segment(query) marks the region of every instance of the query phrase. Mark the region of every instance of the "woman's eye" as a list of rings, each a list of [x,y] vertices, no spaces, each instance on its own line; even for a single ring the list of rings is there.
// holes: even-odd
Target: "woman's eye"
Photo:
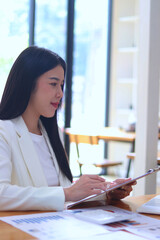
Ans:
[[[57,83],[50,83],[51,86],[57,86]]]

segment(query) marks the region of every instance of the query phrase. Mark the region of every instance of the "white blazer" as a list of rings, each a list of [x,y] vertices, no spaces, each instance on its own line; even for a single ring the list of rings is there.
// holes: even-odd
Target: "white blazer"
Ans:
[[[51,146],[46,132],[42,125],[42,133],[45,138],[51,153],[53,157],[54,164],[59,177],[60,186],[55,187],[48,187],[47,182],[45,177],[33,143],[28,131],[27,127],[22,117],[20,117],[10,120],[0,120],[0,211],[11,210],[63,210],[64,208],[65,197],[64,194],[63,187],[67,187],[71,185],[71,183],[59,168],[55,155]]]

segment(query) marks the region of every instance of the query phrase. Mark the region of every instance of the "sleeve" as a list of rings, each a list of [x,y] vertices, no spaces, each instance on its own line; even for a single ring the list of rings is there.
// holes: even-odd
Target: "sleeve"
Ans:
[[[63,187],[60,186],[56,187],[36,187],[30,186],[24,187],[11,184],[12,173],[13,175],[12,167],[11,146],[10,141],[11,143],[10,137],[6,130],[0,126],[0,211],[21,210],[63,210],[64,208],[65,197]]]
[[[9,211],[16,210],[14,211],[39,210],[53,210],[60,211],[64,209],[64,204],[65,200],[63,188],[61,187],[42,187],[38,188],[30,186],[28,187],[20,187],[16,185],[5,184],[0,183],[0,210],[3,211]]]

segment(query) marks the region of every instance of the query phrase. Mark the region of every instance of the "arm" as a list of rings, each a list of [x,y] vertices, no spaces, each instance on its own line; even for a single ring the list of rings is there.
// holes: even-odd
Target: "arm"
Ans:
[[[125,182],[129,180],[130,179],[118,179],[112,182],[107,182],[102,178],[96,175],[83,175],[75,184],[68,188],[64,189],[66,201],[76,201],[87,197],[91,195],[100,194],[104,192],[105,190]],[[115,199],[119,200],[129,195],[132,190],[132,185],[134,185],[137,183],[135,181],[134,183],[126,185],[121,188],[116,189],[113,191],[111,191],[105,195],[104,194],[96,196],[95,195],[93,199],[89,199],[89,201],[96,200],[107,200],[107,204],[108,202],[109,204],[110,200]]]
[[[64,200],[65,202],[64,192],[62,187],[42,187],[38,188],[30,186],[26,187],[20,187],[16,185],[1,183],[0,186],[0,210],[2,211],[19,210],[23,211],[30,210],[63,210],[64,208]]]
[[[104,178],[99,177],[101,176],[95,175],[83,175],[73,184],[69,187],[68,188],[64,188],[65,198],[66,201],[76,201],[82,199],[91,195],[98,194],[102,191],[106,190],[107,183]]]
[[[21,158],[21,155],[19,153],[13,160],[12,147],[14,148],[16,144],[16,139],[11,137],[5,128],[0,128],[0,210],[49,210],[62,210],[64,207],[65,198],[63,188],[59,186],[57,187],[49,187],[45,186],[35,187],[31,179],[30,174],[24,164],[20,164],[18,163],[16,167],[14,163],[17,163],[18,158]],[[19,152],[20,150],[16,148],[16,152]],[[23,163],[23,158],[21,162]],[[36,165],[35,170],[36,172]],[[22,180],[25,179],[25,181]]]
[[[64,204],[65,200],[70,201],[78,200],[90,195],[98,193],[102,190],[105,190],[106,186],[105,180],[98,176],[94,175],[87,175],[83,176],[77,181],[69,187],[64,188],[60,187],[46,187],[45,188],[43,184],[36,188],[29,171],[26,167],[25,163],[21,154],[19,146],[16,142],[16,137],[12,136],[8,133],[6,129],[0,127],[0,209],[3,210],[61,210],[64,208]],[[65,184],[65,177],[64,179],[64,186],[67,186],[69,184]],[[36,165],[34,170],[36,172]]]

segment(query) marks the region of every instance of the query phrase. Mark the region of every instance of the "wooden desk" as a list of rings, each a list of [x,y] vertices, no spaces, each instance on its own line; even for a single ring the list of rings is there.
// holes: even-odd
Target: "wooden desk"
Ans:
[[[133,143],[135,140],[135,132],[127,132],[118,128],[114,127],[107,127],[103,128],[104,129],[98,131],[98,137],[100,140],[109,141],[113,141],[128,142]]]
[[[134,197],[127,197],[124,199],[120,201],[113,201],[109,204],[112,205],[129,211],[136,212],[137,208],[141,206],[143,204],[151,199],[156,196],[156,194],[153,194],[149,195],[145,195]],[[77,207],[74,207],[75,209],[80,207],[85,208],[99,206],[104,206],[106,204],[105,201],[93,201],[89,203],[87,202],[79,204]],[[155,218],[160,220],[160,215],[148,214],[144,214],[143,212],[144,215]]]
[[[82,129],[78,130],[71,128],[67,128],[65,129],[65,133],[68,135],[73,132],[79,134],[93,135],[97,136],[99,140],[103,140],[107,142],[111,141],[118,142],[131,143],[130,153],[131,151],[131,153],[135,151],[135,147],[136,133],[134,132],[127,132],[118,128],[114,127],[107,127],[100,129],[96,130],[92,131],[94,130]],[[130,168],[133,157],[129,157],[129,153],[128,155],[128,163],[125,178],[129,177]],[[158,164],[160,164],[160,156],[159,154],[157,161],[158,159]],[[160,133],[158,133],[158,139],[160,139]]]
[[[26,239],[28,240],[35,239],[37,238],[33,237],[30,235],[16,228],[15,228],[12,226],[2,221],[0,221],[0,239],[3,240],[22,240]],[[28,212],[0,212],[0,217],[8,216],[19,215],[30,214],[35,213],[39,213],[36,211],[30,211]]]
[[[110,141],[130,142],[132,142],[131,143],[135,141],[135,133],[133,132],[127,132],[118,128],[114,127],[105,127],[97,130],[81,129],[78,130],[73,128],[67,128],[63,131],[68,135],[72,133],[75,133],[81,135],[90,135],[97,136],[99,140]]]
[[[129,153],[127,154],[127,158],[134,160],[136,155],[136,153],[134,152]],[[160,165],[160,152],[158,152],[157,157],[157,164]]]
[[[0,221],[0,239],[3,240],[15,240],[19,239],[22,240],[27,239],[25,240],[37,239],[34,237],[32,237],[28,234],[18,229],[13,227],[10,225],[2,221]],[[157,196],[154,194],[152,195],[141,196],[135,197],[128,197],[123,200],[119,201],[113,201],[112,204],[113,206],[120,207],[120,208],[135,212],[138,207],[148,201],[155,196]],[[0,217],[5,216],[22,215],[26,214],[41,213],[38,211],[30,211],[26,212],[0,212]],[[84,203],[86,204],[81,204],[81,207],[93,207],[101,205],[105,205],[105,201],[94,201],[96,202]],[[156,218],[160,220],[160,215],[158,215],[144,214],[151,217]],[[79,204],[78,209],[80,206]]]
[[[119,128],[110,127],[106,127],[98,133],[98,138],[105,141],[112,141],[127,142],[131,143],[131,146],[130,153],[127,154],[128,160],[128,164],[126,173],[126,177],[129,177],[130,168],[132,159],[134,159],[135,155],[135,153],[132,153],[135,151],[135,147],[136,133],[134,132],[127,132],[123,130],[117,129]],[[157,156],[157,164],[159,164],[160,166],[160,151]],[[160,133],[158,133],[158,139],[160,139]]]
[[[119,207],[123,209],[130,210],[128,211],[136,212],[136,209],[146,202],[150,200],[151,199],[156,196],[156,194],[152,194],[150,195],[145,195],[134,197],[126,197],[124,200],[117,202],[112,203],[112,205]],[[143,212],[143,215],[155,218],[160,220],[160,215],[148,214],[144,214]]]

